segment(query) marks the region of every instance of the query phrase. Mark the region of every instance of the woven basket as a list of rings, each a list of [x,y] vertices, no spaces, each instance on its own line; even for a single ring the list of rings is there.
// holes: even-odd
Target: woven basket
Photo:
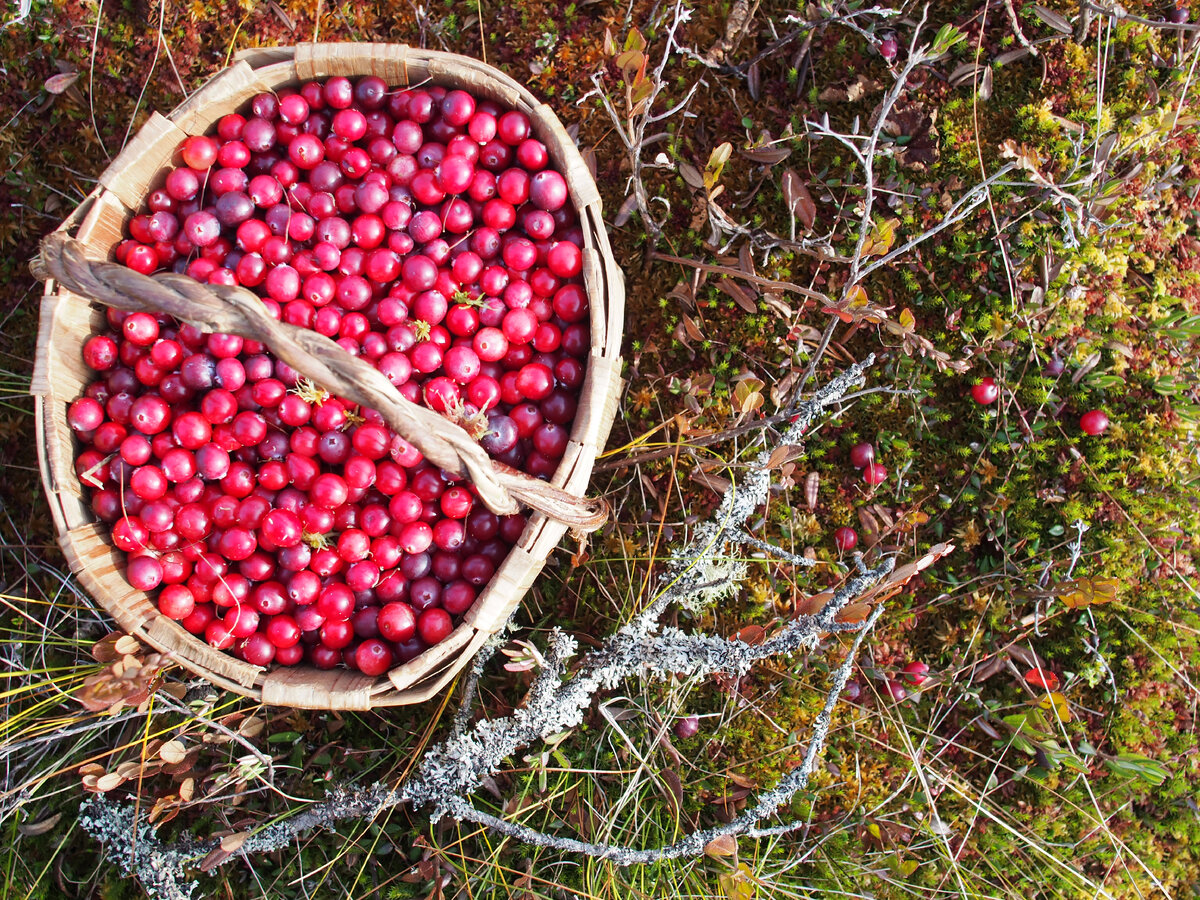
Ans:
[[[575,145],[551,109],[503,73],[471,58],[389,44],[317,44],[247,51],[166,117],[155,113],[98,180],[98,187],[48,241],[74,246],[76,269],[87,269],[74,283],[80,292],[93,276],[146,278],[107,261],[125,233],[126,224],[151,190],[160,186],[184,137],[207,133],[220,117],[239,109],[257,93],[326,77],[376,75],[393,87],[430,83],[459,88],[525,113],[568,184],[584,235],[584,280],[590,303],[591,350],[569,446],[551,483],[573,498],[584,497],[596,455],[603,448],[617,408],[624,298],[623,276],[613,257],[603,223],[598,190]],[[95,519],[73,467],[78,446],[66,421],[66,409],[94,377],[81,360],[81,342],[104,326],[103,289],[74,294],[59,282],[73,280],[60,271],[59,280],[46,277],[32,387],[40,466],[61,548],[83,586],[123,629],[217,686],[273,705],[323,709],[365,709],[423,702],[444,688],[488,638],[506,622],[565,533],[569,523],[534,511],[521,538],[449,638],[378,679],[352,671],[294,667],[268,671],[213,649],[159,612],[150,598],[124,580],[124,554],[112,547],[106,526]],[[175,283],[183,276],[155,276],[155,283]]]

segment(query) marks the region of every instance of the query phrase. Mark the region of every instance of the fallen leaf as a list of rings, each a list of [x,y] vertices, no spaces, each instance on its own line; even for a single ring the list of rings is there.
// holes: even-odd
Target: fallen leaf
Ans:
[[[241,848],[249,837],[249,832],[244,831],[228,835],[222,838],[220,842],[221,849],[228,853],[233,853]]]
[[[625,198],[614,217],[613,222],[613,227],[618,228],[622,227],[629,221],[637,207],[637,200],[636,195],[630,194]]]
[[[714,859],[734,855],[737,853],[737,839],[731,835],[722,835],[715,838],[706,845],[703,852]]]
[[[994,675],[1004,668],[1005,662],[1001,654],[997,653],[991,657],[988,661],[981,665],[975,667],[972,678],[973,683],[981,683]]]
[[[43,85],[45,90],[52,95],[60,95],[66,91],[79,77],[79,72],[65,72],[49,77]]]
[[[853,103],[858,101],[868,94],[878,90],[882,87],[881,83],[863,75],[859,75],[854,82],[833,85],[826,88],[820,93],[819,98],[822,102],[844,102]]]
[[[768,167],[775,165],[783,161],[791,155],[792,149],[774,144],[773,146],[757,146],[744,148],[739,151],[742,156],[752,161]]]
[[[1033,687],[1050,691],[1056,691],[1059,686],[1060,682],[1058,675],[1053,672],[1035,668],[1030,670],[1025,673],[1024,678],[1027,683]]]
[[[835,617],[836,622],[847,624],[852,624],[864,621],[871,611],[871,604],[867,603],[853,603],[842,608]]]
[[[814,199],[803,181],[794,170],[789,168],[784,173],[782,181],[782,191],[790,213],[802,222],[808,230],[812,230],[815,224],[816,208]]]
[[[735,301],[738,306],[745,311],[752,314],[757,313],[758,309],[755,296],[745,287],[732,279],[723,276],[715,282],[717,288]]]
[[[1073,30],[1071,23],[1061,15],[1041,5],[1035,4],[1033,7],[1034,14],[1043,22],[1052,28],[1064,34],[1071,34]]]
[[[733,484],[727,479],[706,473],[699,469],[697,469],[692,472],[691,478],[703,486],[719,494],[723,494],[731,488]]]
[[[756,894],[755,883],[753,873],[745,863],[739,863],[734,871],[718,873],[718,884],[723,895],[729,900],[752,900]]]
[[[692,188],[698,190],[704,189],[704,178],[700,171],[693,165],[685,161],[681,161],[678,165],[679,172],[684,181]]]
[[[1051,692],[1039,701],[1038,707],[1047,711],[1053,711],[1057,718],[1064,723],[1071,721],[1072,716],[1069,709],[1069,705],[1064,695],[1058,692]]]
[[[798,602],[796,609],[796,616],[807,615],[814,616],[819,614],[824,607],[833,597],[833,592],[820,592]]]
[[[38,822],[18,825],[18,831],[21,835],[29,837],[42,835],[48,832],[54,828],[62,818],[62,813],[58,812]]]
[[[927,107],[919,101],[894,105],[884,122],[882,131],[895,139],[896,157],[901,166],[922,171],[940,160],[939,134],[935,126],[938,115],[938,107]]]
[[[803,448],[796,445],[789,444],[785,444],[775,448],[772,452],[763,468],[769,470],[779,467],[790,461],[797,459],[803,454]]]
[[[692,340],[700,341],[704,339],[703,333],[700,329],[695,320],[686,314],[682,314],[681,319],[687,334]]]
[[[1112,602],[1117,598],[1118,580],[1111,578],[1077,578],[1052,586],[1049,591],[1071,609],[1082,608],[1093,605],[1100,605]]]
[[[737,632],[736,638],[741,641],[751,646],[757,646],[763,644],[765,640],[766,632],[762,626],[752,624],[744,627]]]
[[[740,413],[745,414],[755,411],[763,405],[764,399],[762,392],[765,383],[758,378],[750,377],[737,382],[733,392],[733,403],[736,410]]]
[[[820,477],[818,472],[814,471],[807,474],[804,487],[806,504],[810,510],[815,510],[818,504],[819,495]]]

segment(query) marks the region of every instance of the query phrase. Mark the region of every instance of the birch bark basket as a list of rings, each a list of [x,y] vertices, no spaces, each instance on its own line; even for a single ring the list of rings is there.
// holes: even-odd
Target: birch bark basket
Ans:
[[[622,384],[620,350],[623,327],[624,281],[608,242],[597,188],[577,148],[551,109],[502,72],[470,58],[395,44],[316,44],[246,51],[166,117],[155,113],[102,175],[95,190],[46,242],[33,270],[46,281],[32,386],[40,467],[60,545],[80,583],[120,627],[216,685],[271,705],[321,709],[366,709],[423,702],[446,687],[492,634],[506,623],[569,527],[588,530],[603,520],[603,505],[584,499],[594,462],[608,438]],[[546,144],[553,166],[565,176],[584,236],[583,275],[590,306],[591,349],[568,448],[549,485],[493,466],[459,427],[406,401],[375,370],[314,333],[297,334],[256,312],[245,289],[211,289],[183,276],[142,276],[108,261],[147,194],[161,185],[183,138],[207,132],[223,116],[244,106],[254,95],[315,79],[377,75],[394,88],[428,83],[458,88],[529,115],[535,136]],[[378,679],[353,671],[297,667],[266,670],[214,649],[159,612],[147,594],[132,587],[124,577],[124,554],[112,546],[106,526],[93,515],[74,467],[77,445],[65,418],[67,407],[95,377],[81,361],[81,343],[104,327],[104,305],[164,310],[208,329],[254,334],[304,375],[307,363],[321,385],[379,410],[393,428],[420,446],[419,439],[451,447],[448,457],[425,451],[430,460],[471,477],[490,508],[528,506],[534,509],[521,538],[450,637]],[[401,422],[418,431],[405,435]]]

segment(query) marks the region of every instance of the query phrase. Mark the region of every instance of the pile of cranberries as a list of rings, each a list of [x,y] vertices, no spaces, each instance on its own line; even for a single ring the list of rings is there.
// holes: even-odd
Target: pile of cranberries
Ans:
[[[566,449],[590,346],[588,301],[581,279],[583,238],[566,186],[524,114],[439,86],[391,91],[379,78],[335,78],[253,98],[245,114],[223,116],[212,135],[186,138],[162,188],[152,192],[115,253],[118,261],[142,273],[171,269],[210,284],[240,284],[258,293],[271,316],[334,338],[345,350],[377,367],[403,395],[468,427],[491,457],[541,478],[551,477]],[[256,665],[346,666],[369,675],[381,674],[446,638],[519,538],[524,516],[497,517],[480,503],[470,484],[428,464],[412,445],[385,427],[378,413],[327,395],[253,341],[226,334],[206,334],[161,315],[108,311],[109,330],[85,341],[82,358],[98,377],[68,409],[68,422],[82,443],[75,467],[116,546],[128,555],[127,578],[135,588],[157,592],[158,609],[210,644]]]

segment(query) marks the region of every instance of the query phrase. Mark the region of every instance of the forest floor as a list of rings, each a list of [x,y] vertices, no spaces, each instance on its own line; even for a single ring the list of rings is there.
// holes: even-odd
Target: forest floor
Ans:
[[[674,6],[655,0],[360,2],[205,0],[176,4],[35,1],[5,6],[0,34],[0,428],[1,894],[15,898],[145,896],[79,823],[80,802],[100,789],[152,818],[164,838],[242,831],[293,814],[338,785],[399,782],[448,726],[451,699],[363,715],[264,708],[173,672],[143,705],[89,713],[72,695],[85,679],[109,670],[92,652],[112,627],[68,575],[41,490],[29,388],[41,290],[26,268],[39,242],[93,189],[93,181],[153,110],[166,113],[245,48],[313,40],[402,42],[486,59],[551,103],[594,165],[615,250],[628,280],[626,395],[593,484],[615,511],[586,554],[561,549],[527,597],[514,636],[538,645],[555,625],[587,642],[613,632],[641,607],[671,552],[778,429],[794,393],[875,352],[866,387],[774,465],[780,489],[753,527],[819,566],[754,559],[741,594],[697,618],[678,612],[677,626],[755,640],[790,620],[848,573],[832,533],[853,526],[869,563],[891,553],[904,563],[946,540],[958,547],[889,600],[840,703],[817,776],[780,816],[809,823],[793,835],[742,841],[697,858],[628,867],[536,847],[407,808],[309,833],[285,851],[240,857],[198,876],[203,897],[373,897],[1190,897],[1199,883],[1200,509],[1196,428],[1200,421],[1200,150],[1196,112],[1200,30],[1170,24],[1173,2],[940,1],[881,10],[856,0],[696,2],[659,69]],[[649,847],[732,818],[798,764],[844,642],[832,638],[812,653],[763,665],[743,679],[627,680],[601,698],[580,726],[509,762],[474,800],[482,809],[548,832]],[[483,708],[496,717],[519,705],[532,676],[493,664],[483,681]],[[939,47],[901,83],[868,166],[854,154],[910,53]],[[850,447],[869,440],[890,478],[873,490],[849,462]],[[653,85],[655,114],[687,101],[635,140],[638,98]],[[1102,436],[1084,434],[1079,417],[1100,408],[1112,423]],[[176,763],[146,756],[170,738],[189,751]],[[975,403],[971,388],[989,377],[1000,387],[996,403]],[[700,730],[680,738],[669,728],[695,714]],[[913,661],[930,668],[920,685],[901,673]],[[894,34],[896,60],[879,53]]]

